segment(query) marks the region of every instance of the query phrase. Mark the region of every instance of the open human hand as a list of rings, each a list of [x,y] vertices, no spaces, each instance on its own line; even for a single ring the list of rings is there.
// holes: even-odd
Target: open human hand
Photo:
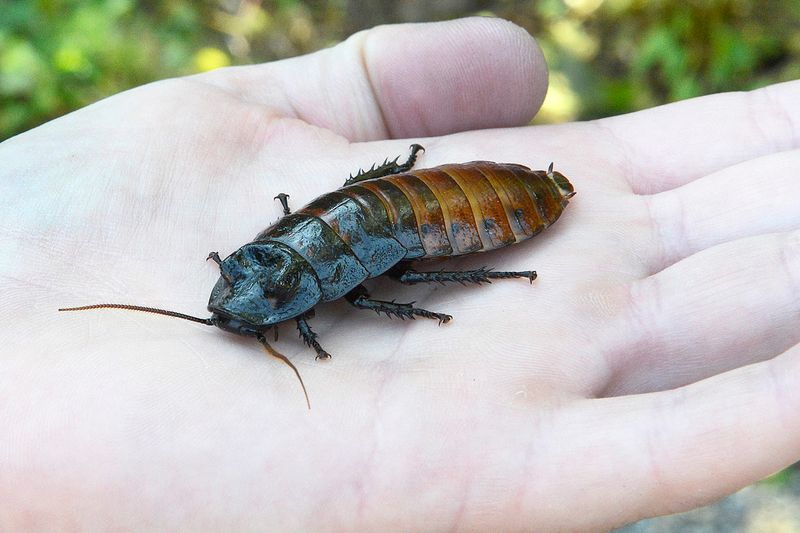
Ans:
[[[311,56],[154,83],[107,99],[0,144],[0,196],[3,200],[0,328],[0,529],[371,530],[596,530],[700,506],[768,475],[800,458],[800,277],[799,82],[777,85],[752,92],[709,96],[610,119],[553,126],[525,126],[544,98],[547,76],[541,53],[527,33],[504,21],[480,18],[433,24],[378,27]],[[481,287],[405,287],[384,279],[369,282],[374,297],[412,302],[455,317],[441,328],[433,321],[391,321],[337,302],[320,306],[312,325],[333,359],[319,362],[286,326],[276,347],[298,365],[314,406],[308,412],[294,375],[251,340],[171,318],[113,311],[58,314],[56,308],[109,301],[156,306],[205,317],[204,304],[219,271],[205,258],[212,249],[228,255],[281,215],[275,194],[288,192],[295,207],[341,185],[349,173],[389,156],[404,156],[411,141],[427,147],[416,167],[483,159],[545,168],[551,162],[573,182],[578,193],[554,227],[518,246],[450,261],[447,268],[537,269],[538,281],[508,280]]]

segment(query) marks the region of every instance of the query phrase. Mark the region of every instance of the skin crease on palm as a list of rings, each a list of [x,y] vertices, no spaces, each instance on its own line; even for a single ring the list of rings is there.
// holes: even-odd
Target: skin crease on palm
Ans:
[[[529,34],[505,21],[479,18],[432,24],[381,27],[357,34],[339,46],[304,57],[155,83],[116,95],[0,144],[2,327],[0,373],[0,530],[463,530],[596,531],[709,503],[800,459],[800,151],[800,82],[791,82],[746,93],[718,94],[600,121],[527,127],[546,93],[547,73],[540,51]],[[309,390],[313,410],[307,410],[295,375],[252,340],[181,320],[118,310],[59,314],[58,307],[105,302],[158,306],[201,316],[218,271],[205,257],[213,249],[227,256],[280,216],[276,193],[288,192],[294,209],[341,184],[348,174],[385,158],[405,155],[412,141],[426,146],[417,167],[484,159],[545,168],[552,160],[578,190],[560,221],[541,235],[518,246],[426,267],[536,269],[537,281],[508,280],[481,287],[402,286],[386,279],[368,282],[374,298],[403,300],[455,316],[451,323],[389,320],[339,302],[319,306],[311,324],[333,359],[319,362],[287,324],[275,346],[297,365]]]

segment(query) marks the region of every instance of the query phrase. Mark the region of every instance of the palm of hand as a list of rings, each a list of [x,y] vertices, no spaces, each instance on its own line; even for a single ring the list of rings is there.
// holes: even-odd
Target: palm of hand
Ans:
[[[777,441],[774,459],[739,456],[752,434],[738,418],[760,420],[767,429],[782,422],[768,409],[775,400],[799,402],[784,380],[763,377],[795,363],[797,348],[768,367],[752,366],[674,391],[661,393],[782,352],[798,341],[788,273],[797,265],[797,186],[782,169],[791,134],[788,128],[755,145],[728,132],[719,135],[732,144],[704,159],[703,132],[682,129],[692,115],[711,109],[698,128],[716,118],[733,124],[753,115],[743,96],[729,96],[726,113],[711,99],[595,123],[478,131],[424,139],[410,128],[399,131],[428,148],[417,167],[481,158],[542,168],[552,159],[579,192],[559,222],[543,234],[517,247],[452,261],[447,268],[536,269],[541,277],[531,286],[517,279],[481,287],[404,287],[386,279],[370,282],[373,297],[409,302],[456,317],[452,324],[389,321],[339,302],[320,306],[312,325],[334,360],[318,363],[288,325],[276,346],[300,367],[314,408],[308,413],[292,373],[266,357],[254,341],[164,318],[111,313],[53,317],[55,308],[105,300],[165,307],[198,315],[218,272],[202,260],[213,247],[225,256],[280,216],[275,194],[289,192],[294,208],[340,185],[354,166],[405,153],[408,140],[349,144],[354,126],[327,123],[323,103],[309,102],[294,116],[248,98],[220,75],[151,85],[113,98],[9,143],[10,148],[31,146],[50,163],[25,170],[20,212],[38,210],[17,239],[23,259],[3,279],[27,281],[27,291],[5,313],[18,312],[34,301],[35,312],[16,321],[6,341],[14,354],[6,363],[28,367],[10,386],[48,392],[7,409],[12,420],[28,410],[46,419],[24,435],[52,434],[57,450],[43,442],[34,455],[59,465],[49,493],[69,492],[87,517],[145,507],[148,516],[169,517],[176,505],[200,526],[219,523],[382,527],[399,519],[410,529],[457,526],[597,528],[697,505],[764,475],[788,461],[799,429]],[[787,199],[759,199],[740,191],[756,190],[747,173],[766,166],[789,194]],[[773,99],[787,98],[796,85],[773,90]],[[717,476],[712,490],[700,491],[710,470]],[[241,494],[231,510],[228,495]],[[32,331],[42,343],[29,346]],[[130,496],[144,485],[149,493]]]

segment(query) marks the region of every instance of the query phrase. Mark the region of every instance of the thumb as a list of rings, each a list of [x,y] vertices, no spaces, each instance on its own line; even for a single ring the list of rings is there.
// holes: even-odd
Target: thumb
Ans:
[[[433,136],[474,129],[525,125],[540,108],[547,88],[547,68],[541,51],[532,37],[522,28],[501,19],[475,17],[444,22],[382,26],[358,33],[335,47],[292,59],[259,65],[223,69],[200,75],[206,81],[235,92],[244,99],[267,106],[282,116],[296,118],[339,134],[354,142],[394,138]]]

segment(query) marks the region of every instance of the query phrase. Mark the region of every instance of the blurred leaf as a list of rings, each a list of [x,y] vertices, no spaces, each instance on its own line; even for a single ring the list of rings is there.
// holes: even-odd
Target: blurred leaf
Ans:
[[[208,71],[229,65],[230,61],[229,57],[219,49],[210,47],[206,47],[199,50],[195,53],[193,62],[196,71]]]
[[[550,73],[550,82],[548,90],[540,112],[537,117],[537,121],[552,122],[564,122],[575,119],[579,115],[580,107],[580,100],[570,85],[569,79],[565,74],[556,71]]]
[[[76,74],[81,73],[88,73],[91,69],[91,65],[87,58],[84,54],[82,50],[76,47],[64,46],[56,51],[54,58],[54,64],[57,69],[63,72]]]
[[[0,0],[0,138],[7,137],[115,92],[147,82],[231,64],[262,62],[313,51],[345,39],[348,32],[392,21],[439,20],[483,12],[510,19],[536,35],[554,73],[550,96],[539,120],[566,120],[604,116],[716,91],[746,89],[800,77],[800,2],[788,0],[755,3],[744,0],[654,0],[450,0],[444,2],[361,0],[145,0]]]
[[[30,43],[19,40],[13,40],[6,43],[4,47],[0,52],[0,94],[9,95],[26,95],[32,93],[38,78],[47,70],[36,49]]]
[[[793,473],[791,468],[787,468],[763,480],[761,483],[768,485],[782,486],[786,486],[792,481],[793,477]]]

